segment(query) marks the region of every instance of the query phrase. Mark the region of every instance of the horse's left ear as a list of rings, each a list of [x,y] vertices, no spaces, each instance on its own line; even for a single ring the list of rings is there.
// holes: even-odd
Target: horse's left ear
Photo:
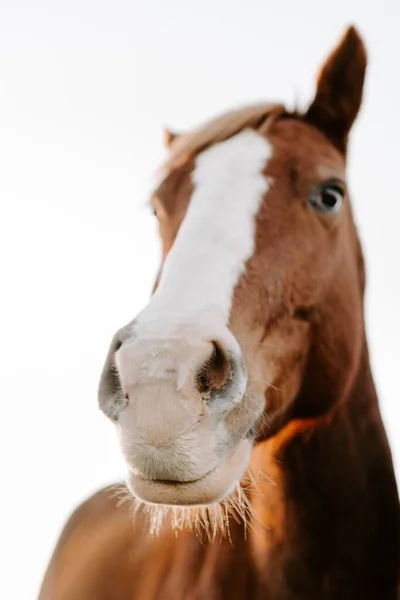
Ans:
[[[168,149],[172,143],[178,136],[178,134],[166,128],[163,129],[163,134],[164,144]]]
[[[305,120],[320,129],[342,152],[346,152],[348,134],[361,106],[364,80],[367,62],[366,51],[362,40],[355,27],[349,27],[339,44],[326,61],[321,70],[318,78],[316,94],[314,99],[305,115]]]

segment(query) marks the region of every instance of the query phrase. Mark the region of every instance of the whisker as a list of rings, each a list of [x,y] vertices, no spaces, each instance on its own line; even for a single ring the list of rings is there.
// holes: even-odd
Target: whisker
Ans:
[[[230,529],[230,524],[232,519],[243,528],[244,537],[247,538],[247,530],[253,527],[253,522],[256,517],[247,492],[239,483],[230,496],[218,504],[207,506],[182,507],[178,506],[148,505],[131,496],[124,485],[114,486],[113,495],[124,503],[128,500],[132,502],[132,516],[134,520],[141,511],[149,521],[149,534],[153,537],[160,535],[165,526],[171,527],[176,536],[183,530],[193,531],[201,542],[204,538],[210,542],[216,541],[219,537],[228,539],[229,543],[233,545]]]
[[[284,392],[285,390],[276,386],[268,381],[256,376],[254,376],[251,378],[255,381],[259,381],[266,384],[267,386],[272,388],[276,390],[277,391]]]
[[[239,344],[262,346],[271,347],[271,348],[280,349],[280,347],[274,344],[263,342],[245,341],[238,338],[237,337],[237,342],[238,340]]]

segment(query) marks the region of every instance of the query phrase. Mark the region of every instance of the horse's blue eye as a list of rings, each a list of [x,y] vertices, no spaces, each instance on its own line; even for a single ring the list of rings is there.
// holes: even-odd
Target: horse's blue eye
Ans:
[[[309,198],[309,202],[312,207],[320,212],[331,213],[335,214],[339,212],[342,206],[344,199],[344,191],[340,186],[333,184],[328,184],[321,188]]]

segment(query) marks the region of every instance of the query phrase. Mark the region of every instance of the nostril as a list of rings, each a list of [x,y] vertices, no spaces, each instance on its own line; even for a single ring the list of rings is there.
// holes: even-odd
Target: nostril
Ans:
[[[196,384],[199,391],[207,400],[210,396],[212,390],[218,390],[224,387],[232,376],[232,369],[231,362],[221,347],[217,342],[213,341],[212,342],[213,349],[210,357],[199,370],[196,377]]]

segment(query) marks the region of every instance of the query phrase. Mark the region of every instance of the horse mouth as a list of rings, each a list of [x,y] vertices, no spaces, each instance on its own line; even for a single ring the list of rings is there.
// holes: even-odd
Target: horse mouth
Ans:
[[[242,477],[249,463],[252,445],[248,439],[243,439],[224,461],[199,478],[185,481],[146,479],[130,471],[127,480],[128,487],[133,496],[146,504],[159,504],[175,506],[184,506],[205,505],[219,502],[231,493]]]
[[[174,486],[178,486],[190,484],[197,483],[201,481],[205,478],[212,474],[218,467],[218,465],[212,469],[199,478],[195,478],[186,480],[159,479],[152,479],[146,478],[142,476],[137,476],[141,479],[145,481],[150,481],[159,484],[168,486],[169,485]]]

